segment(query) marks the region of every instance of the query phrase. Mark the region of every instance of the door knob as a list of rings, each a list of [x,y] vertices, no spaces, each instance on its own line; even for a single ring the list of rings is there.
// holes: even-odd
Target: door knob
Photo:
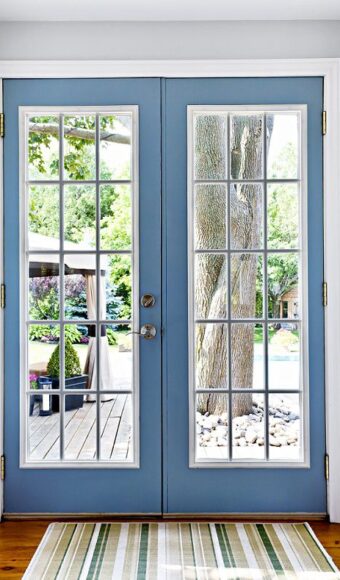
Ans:
[[[140,336],[147,340],[151,340],[152,339],[156,336],[157,332],[156,328],[153,324],[147,323],[143,325],[142,325],[140,329],[140,331],[132,331],[126,334],[135,334]]]

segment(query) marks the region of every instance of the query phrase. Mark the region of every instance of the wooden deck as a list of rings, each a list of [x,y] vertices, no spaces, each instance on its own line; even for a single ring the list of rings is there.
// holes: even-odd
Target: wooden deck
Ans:
[[[118,395],[114,394],[111,400],[100,403],[101,438],[101,460],[132,461],[133,457],[132,440],[132,408],[130,395]],[[85,402],[82,408],[65,412],[64,448],[65,461],[86,461],[96,459],[96,402]],[[29,433],[30,459],[36,461],[44,460],[49,461],[60,460],[60,413],[54,413],[50,416],[42,417],[38,415],[38,406],[35,404],[34,413],[29,419]]]

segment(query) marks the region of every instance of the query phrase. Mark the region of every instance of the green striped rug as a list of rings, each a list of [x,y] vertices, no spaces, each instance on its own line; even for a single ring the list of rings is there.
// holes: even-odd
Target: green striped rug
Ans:
[[[310,580],[339,579],[339,574],[332,561],[314,535],[308,524],[300,524],[202,523],[56,523],[50,525],[23,579],[46,580],[56,579],[63,580],[107,579],[120,580],[192,580],[236,580],[285,578]]]

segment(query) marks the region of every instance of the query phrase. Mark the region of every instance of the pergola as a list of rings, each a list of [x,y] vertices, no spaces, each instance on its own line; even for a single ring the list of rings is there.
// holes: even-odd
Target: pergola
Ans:
[[[96,255],[88,253],[77,253],[73,254],[67,252],[83,252],[90,250],[86,245],[65,241],[63,249],[67,251],[64,255],[64,275],[81,275],[85,278],[88,320],[96,320]],[[29,231],[29,249],[36,253],[31,255],[29,266],[29,278],[59,276],[59,239],[35,233]],[[99,389],[109,388],[112,383],[112,374],[110,366],[109,347],[105,327],[100,337],[100,382]],[[97,373],[95,336],[90,336],[87,355],[83,373],[88,375],[88,389],[96,389]],[[105,285],[106,263],[101,256],[100,285],[100,320],[105,319],[106,298],[105,293]]]

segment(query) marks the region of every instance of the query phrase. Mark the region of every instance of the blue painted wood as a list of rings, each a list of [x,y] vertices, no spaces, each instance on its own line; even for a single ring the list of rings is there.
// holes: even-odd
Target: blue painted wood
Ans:
[[[5,431],[5,450],[7,461],[7,469],[5,487],[5,512],[111,512],[132,513],[161,511],[161,366],[161,341],[159,333],[155,341],[141,341],[141,469],[109,469],[92,470],[78,469],[19,469],[19,221],[18,106],[126,105],[130,104],[139,105],[140,123],[140,289],[141,293],[152,291],[158,301],[152,310],[141,310],[141,323],[152,322],[160,329],[161,303],[161,241],[161,213],[160,90],[160,79],[98,79],[82,80],[8,80],[4,82],[4,108],[7,126],[4,153],[5,277],[7,288],[7,303],[5,321],[5,400],[6,408]]]
[[[323,464],[325,447],[324,399],[323,310],[321,302],[321,291],[323,276],[323,207],[321,114],[323,102],[323,82],[321,78],[250,78],[246,79],[172,79],[164,81],[163,104],[164,111],[163,120],[164,215],[166,219],[163,241],[166,270],[163,278],[166,282],[166,297],[163,313],[165,329],[163,355],[166,361],[166,375],[164,381],[167,437],[164,442],[164,460],[167,471],[167,480],[164,490],[164,510],[172,513],[189,512],[326,512],[326,489]],[[308,218],[309,240],[309,314],[310,382],[311,469],[189,469],[188,442],[187,278],[187,213],[186,176],[187,172],[186,105],[241,104],[286,104],[308,104]]]
[[[320,115],[322,108],[322,78],[297,78],[293,79],[206,79],[40,80],[10,80],[4,82],[4,100],[6,119],[5,160],[5,274],[8,292],[5,326],[5,398],[6,402],[5,447],[7,458],[7,476],[5,484],[5,511],[10,512],[99,512],[161,512],[161,489],[162,472],[164,512],[217,512],[326,511],[326,493],[323,471],[323,457],[325,448],[324,409],[323,311],[320,298],[323,266],[322,141],[320,129]],[[160,203],[161,82],[163,90],[162,114],[163,134],[163,257],[165,264],[162,275],[164,299],[163,382],[163,461],[161,461],[161,442],[160,333],[155,341],[141,345],[141,470],[19,470],[19,361],[18,134],[18,105],[81,105],[136,104],[140,105],[141,292],[153,291],[157,299],[156,308],[141,312],[141,322],[151,322],[160,327],[161,284],[160,251],[161,208]],[[283,103],[308,103],[309,223],[309,306],[311,314],[309,323],[311,392],[311,469],[198,470],[188,468],[187,317],[186,198],[186,105],[191,104],[278,104]]]

